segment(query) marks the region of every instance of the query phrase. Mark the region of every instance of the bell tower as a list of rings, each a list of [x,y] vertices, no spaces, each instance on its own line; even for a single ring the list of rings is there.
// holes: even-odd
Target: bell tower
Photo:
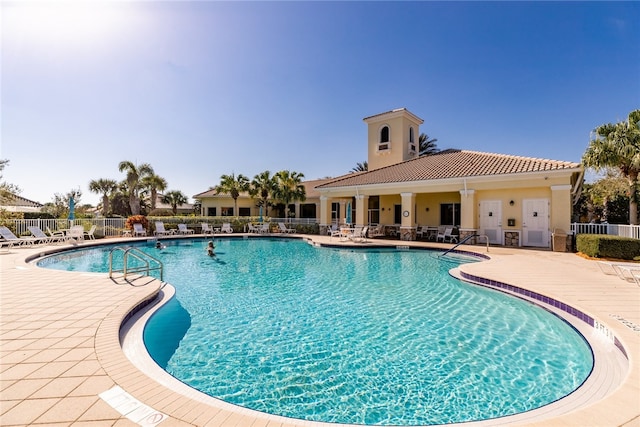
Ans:
[[[370,171],[418,157],[419,151],[418,139],[419,135],[419,127],[424,121],[404,108],[401,108],[367,117],[362,120],[368,125],[368,170]]]

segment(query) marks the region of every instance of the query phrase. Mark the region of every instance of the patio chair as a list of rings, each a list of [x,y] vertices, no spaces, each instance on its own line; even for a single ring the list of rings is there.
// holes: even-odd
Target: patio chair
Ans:
[[[91,240],[95,240],[95,238],[94,233],[97,227],[96,225],[92,225],[90,229],[88,231],[84,231],[84,237],[86,237],[90,239]]]
[[[155,224],[155,228],[154,235],[159,236],[163,236],[170,235],[174,234],[174,230],[166,230],[162,221],[156,221]],[[135,236],[135,231],[134,234]]]
[[[384,229],[384,225],[378,224],[380,225],[378,225],[374,227],[370,227],[368,234],[368,237],[372,238],[379,237],[383,237],[385,236]]]
[[[421,226],[420,228],[419,226],[416,232],[416,237],[420,239],[425,238],[426,238],[429,236],[430,228],[429,226]]]
[[[259,227],[257,227],[250,223],[247,223],[247,231],[250,233],[258,233],[260,232]]]
[[[266,234],[270,232],[270,224],[268,223],[264,223],[258,227],[258,233],[261,234]]]
[[[66,234],[66,236],[69,240],[84,241],[84,237],[85,233],[84,228],[82,225],[75,225],[71,227],[70,228]]]
[[[24,237],[18,238],[10,229],[5,226],[0,226],[0,235],[5,241],[14,243],[10,246],[16,245],[21,246],[32,245],[38,242],[38,239],[31,237]]]
[[[227,233],[229,234],[233,233],[233,229],[230,224],[231,223],[223,223],[222,227],[221,228],[221,232]]]
[[[143,227],[141,223],[134,223],[133,226],[132,236],[134,237],[139,236],[147,236],[147,232],[146,231]]]
[[[337,224],[330,224],[327,228],[327,234],[330,236],[337,236],[339,232],[339,229]]]
[[[179,234],[183,235],[194,234],[194,230],[192,229],[188,229],[186,225],[187,224],[182,223],[180,224],[178,224],[178,234]]]
[[[365,227],[353,229],[355,230],[354,231],[352,235],[352,240],[355,242],[360,242],[358,243],[366,242],[367,234],[368,230],[368,226],[363,226]]]
[[[213,235],[214,233],[214,229],[210,227],[208,223],[201,223],[202,233],[203,234],[209,234]]]
[[[287,228],[285,224],[281,222],[279,222],[278,225],[281,233],[295,233],[296,231],[296,229],[292,228]]]
[[[453,233],[453,228],[449,227],[447,227],[443,233],[438,232],[438,234],[436,238],[436,242],[442,240],[443,243],[448,241],[452,243],[457,243],[457,237],[451,233]]]
[[[51,237],[65,237],[65,233],[62,231],[60,230],[52,231],[47,225],[46,229],[50,236]]]

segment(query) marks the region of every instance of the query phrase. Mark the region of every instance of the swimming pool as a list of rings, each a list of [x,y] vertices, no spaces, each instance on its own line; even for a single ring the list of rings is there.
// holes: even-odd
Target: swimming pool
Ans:
[[[591,370],[592,358],[588,345],[569,325],[538,307],[493,291],[461,283],[446,274],[452,263],[441,263],[427,251],[370,251],[317,248],[302,242],[269,239],[217,240],[217,259],[205,257],[205,241],[178,242],[159,252],[151,245],[142,247],[165,262],[166,280],[177,287],[177,298],[154,316],[145,329],[145,340],[152,356],[172,374],[187,384],[232,403],[270,413],[304,419],[361,424],[439,424],[498,417],[539,407],[566,395],[582,383]],[[105,250],[91,250],[81,256],[66,254],[61,264],[52,258],[43,263],[52,268],[104,271]]]

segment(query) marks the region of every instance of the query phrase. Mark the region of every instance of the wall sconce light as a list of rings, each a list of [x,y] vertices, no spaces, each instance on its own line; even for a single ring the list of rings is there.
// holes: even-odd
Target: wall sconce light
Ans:
[[[425,211],[428,212],[429,212],[429,207],[426,207]]]
[[[386,208],[382,207],[381,210],[384,211],[385,209]]]
[[[509,203],[510,206],[514,206],[515,203],[514,200],[511,200]]]

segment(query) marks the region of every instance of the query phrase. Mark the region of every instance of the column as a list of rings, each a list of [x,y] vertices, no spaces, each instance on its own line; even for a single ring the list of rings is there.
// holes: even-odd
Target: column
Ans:
[[[567,184],[568,185],[551,185],[550,227],[552,234],[555,229],[560,229],[568,234],[571,229],[571,219],[572,203],[571,192],[572,186]],[[566,249],[572,251],[572,236],[568,235],[567,234]]]
[[[354,223],[358,226],[364,226],[368,224],[368,196],[364,195],[355,195],[356,203],[356,207],[355,205],[356,213],[356,217]]]
[[[331,221],[330,199],[326,196],[321,195],[320,197],[319,216],[318,221],[319,219],[319,231],[320,235],[327,235],[327,228]]]
[[[477,215],[475,190],[471,189],[460,189],[461,201],[460,205],[461,213],[461,222],[459,230],[459,241],[460,241],[469,236],[476,234],[478,230],[476,220]],[[470,244],[475,244],[477,239],[473,238],[467,241]]]
[[[415,209],[415,194],[407,192],[408,193],[401,193],[402,207],[402,214],[400,232],[400,239],[404,241],[411,241],[416,240],[416,236]]]

